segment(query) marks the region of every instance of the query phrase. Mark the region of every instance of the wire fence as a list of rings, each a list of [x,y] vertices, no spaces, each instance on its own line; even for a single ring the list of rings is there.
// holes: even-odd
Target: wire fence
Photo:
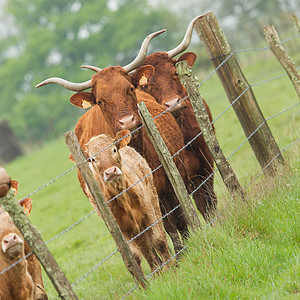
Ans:
[[[240,97],[252,87],[258,86],[283,77],[287,76],[287,74],[283,74],[257,83],[252,84],[248,87],[235,99],[232,102],[227,108],[210,123],[213,124],[240,99]],[[270,120],[288,111],[297,107],[300,103],[299,102],[268,118],[250,135],[235,149],[227,159],[231,159],[252,136],[264,124]],[[209,80],[226,61],[231,58],[234,53],[269,50],[271,48],[269,47],[255,49],[237,50],[227,54],[225,59],[220,63],[218,67],[214,69],[212,73],[207,76],[199,85],[200,87]],[[75,164],[74,166],[57,176],[22,199],[32,196],[67,174],[78,167]],[[46,242],[47,244],[62,236],[65,233],[72,229],[95,213],[98,210],[94,210],[55,236]],[[115,254],[119,251],[115,250],[91,269],[73,283],[72,286],[75,286],[84,279]],[[137,184],[158,170],[163,165],[160,165],[131,186],[126,189],[116,196],[108,200],[107,203],[109,203],[127,191],[133,186]],[[180,207],[179,204],[149,227],[144,230],[128,242],[129,243],[166,217]],[[299,138],[279,152],[269,163],[265,168],[269,167],[278,155],[297,143]],[[191,140],[185,144],[183,148],[176,152],[172,157],[174,157],[187,147],[203,133],[201,132]],[[217,172],[217,169],[212,173],[197,187],[190,193],[191,196],[212,176]],[[180,102],[173,105],[160,114],[152,118],[155,119],[159,117],[167,111],[171,110],[176,105],[177,105],[188,97],[184,97]],[[244,187],[247,188],[262,174],[264,170],[262,170]],[[89,158],[90,159],[111,147],[119,141],[115,141],[113,144],[103,149],[99,152]],[[299,34],[297,34],[281,42],[282,44],[299,36]],[[7,271],[19,262],[20,260],[6,269],[1,271],[0,275]],[[144,124],[129,133],[133,134],[144,127]],[[151,276],[159,270],[163,265],[147,276],[147,278]],[[128,292],[122,299],[131,293],[138,286],[136,285],[133,289]],[[170,260],[174,259],[180,253],[176,253]],[[25,256],[23,260],[32,254],[32,252]]]

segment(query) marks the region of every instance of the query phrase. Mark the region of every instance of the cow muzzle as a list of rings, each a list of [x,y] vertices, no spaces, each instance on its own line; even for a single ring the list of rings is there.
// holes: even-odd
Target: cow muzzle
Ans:
[[[186,106],[186,105],[183,100],[180,103],[181,98],[177,97],[177,98],[172,99],[164,103],[164,104],[166,108],[169,108],[169,110],[176,118],[179,115]]]
[[[105,170],[103,176],[105,182],[116,182],[119,178],[121,174],[122,176],[122,172],[118,167],[114,166]]]
[[[7,235],[2,239],[2,248],[3,252],[7,254],[11,257],[16,257],[20,255],[22,251],[23,243],[22,239],[16,234],[15,233],[11,233]]]
[[[118,122],[118,130],[130,130],[134,129],[141,124],[141,123],[137,117],[132,114],[128,114],[121,117]]]

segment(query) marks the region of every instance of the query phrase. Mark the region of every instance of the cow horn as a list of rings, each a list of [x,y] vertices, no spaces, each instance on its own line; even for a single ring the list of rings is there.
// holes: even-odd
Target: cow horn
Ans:
[[[149,44],[153,37],[154,37],[166,31],[165,29],[158,31],[151,34],[147,36],[144,40],[142,44],[139,52],[136,58],[129,64],[123,67],[126,71],[127,72],[129,72],[135,69],[141,65],[147,54]]]
[[[61,78],[56,77],[52,77],[43,81],[34,87],[36,87],[37,88],[48,84],[55,83],[62,86],[63,87],[72,91],[76,91],[77,92],[82,91],[88,89],[92,87],[92,81],[90,80],[87,81],[82,83],[74,83]]]
[[[190,22],[190,24],[189,24],[184,37],[181,43],[175,48],[167,52],[169,58],[172,58],[187,49],[190,43],[192,35],[193,29],[195,22],[203,15],[199,15]]]
[[[136,58],[129,64],[123,67],[127,72],[129,72],[135,69],[141,65],[147,54],[147,52],[149,44],[153,37],[154,37],[166,31],[165,29],[158,31],[151,34],[147,36],[144,40],[142,44],[139,52]],[[102,70],[101,68],[89,65],[82,65],[81,68],[86,68],[92,70],[96,72],[100,72]]]
[[[96,72],[100,72],[102,69],[101,68],[89,65],[81,65],[81,68],[86,68],[92,70]]]

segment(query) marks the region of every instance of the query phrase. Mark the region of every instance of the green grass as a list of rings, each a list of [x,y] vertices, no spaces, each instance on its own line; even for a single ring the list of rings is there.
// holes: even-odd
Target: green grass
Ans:
[[[274,185],[274,191],[266,193],[267,180],[260,185],[255,182],[247,189],[255,197],[250,199],[248,206],[232,207],[227,203],[227,193],[219,174],[215,180],[215,188],[219,201],[219,209],[224,217],[215,226],[202,231],[188,242],[189,250],[177,269],[151,280],[151,294],[145,295],[139,291],[135,294],[136,298],[162,299],[253,298],[280,299],[285,297],[290,298],[299,296],[296,292],[299,288],[299,192],[296,175],[283,183]],[[72,284],[117,248],[102,221],[95,213],[68,231],[47,245]],[[50,239],[94,210],[79,187],[76,170],[73,170],[33,195],[33,206],[30,218],[32,222],[39,230],[46,241]],[[26,155],[5,166],[9,174],[20,182],[19,198],[28,195],[74,165],[68,159],[69,152],[63,138],[50,142],[42,148]],[[81,299],[119,299],[134,286],[134,282],[126,270],[118,252],[76,285],[75,291]],[[285,77],[253,88],[263,114],[267,118],[298,102],[299,99],[289,79]],[[245,139],[245,135],[232,109],[229,109],[215,124],[218,139],[227,158]],[[284,148],[299,137],[299,108],[297,107],[269,121],[268,123],[280,148]],[[240,57],[242,68],[251,84],[285,73],[273,57],[267,56],[262,58],[258,57],[249,63],[246,58]],[[229,160],[243,187],[259,172],[260,168],[248,142]],[[201,88],[201,92],[209,105],[215,118],[230,104],[216,75],[213,75]],[[299,145],[295,145],[284,152],[284,157],[292,169],[299,168]],[[55,299],[57,293],[44,273],[44,282],[50,299]],[[300,54],[293,59],[299,66]],[[144,264],[145,273],[149,275],[149,268]],[[200,81],[208,74],[199,74]]]
[[[226,209],[220,210],[220,216],[212,227],[208,226],[191,236],[187,244],[188,250],[186,255],[180,262],[176,272],[167,272],[151,283],[150,288],[146,291],[137,290],[131,298],[136,299],[284,299],[295,299],[300,297],[300,229],[299,174],[294,173],[288,178],[277,178],[270,189],[265,180],[255,187],[265,190],[263,197],[257,193],[252,193],[247,204],[227,202]]]

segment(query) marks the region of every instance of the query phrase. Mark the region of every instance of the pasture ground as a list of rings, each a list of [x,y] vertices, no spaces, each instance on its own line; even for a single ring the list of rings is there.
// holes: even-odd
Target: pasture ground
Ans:
[[[248,188],[250,196],[248,205],[232,205],[227,201],[228,195],[219,176],[215,178],[215,187],[219,202],[219,207],[222,217],[213,227],[204,229],[188,241],[189,250],[180,263],[180,267],[152,280],[149,292],[136,291],[132,298],[159,299],[236,298],[291,299],[299,297],[299,231],[299,145],[296,144],[283,153],[291,170],[273,181],[266,180],[263,175]],[[75,282],[116,249],[113,241],[100,218],[93,214],[65,233],[47,244],[71,283]],[[46,242],[91,212],[92,208],[79,186],[75,169],[33,195],[33,206],[30,218],[32,222],[39,230]],[[42,148],[26,155],[5,166],[9,174],[20,182],[19,199],[29,194],[73,166],[68,159],[69,152],[63,138],[49,142]],[[118,252],[75,285],[75,291],[81,299],[119,299],[135,285],[125,268]],[[266,119],[299,102],[299,98],[287,76],[254,87],[253,90]],[[238,58],[242,61],[241,66],[250,84],[258,83],[285,73],[272,55],[261,54],[248,62],[246,54],[241,54]],[[268,123],[281,150],[300,137],[299,107],[295,107],[268,122]],[[229,109],[215,124],[217,137],[227,158],[246,138],[233,111]],[[248,142],[229,160],[243,187],[261,170]],[[223,89],[215,74],[199,88],[211,109],[213,117],[217,117],[229,104]],[[44,280],[49,299],[55,299],[57,293],[44,273]],[[300,63],[300,56],[298,52],[293,58],[297,67]],[[197,74],[201,81],[209,74],[210,70],[203,74]],[[150,271],[144,263],[146,275]]]

